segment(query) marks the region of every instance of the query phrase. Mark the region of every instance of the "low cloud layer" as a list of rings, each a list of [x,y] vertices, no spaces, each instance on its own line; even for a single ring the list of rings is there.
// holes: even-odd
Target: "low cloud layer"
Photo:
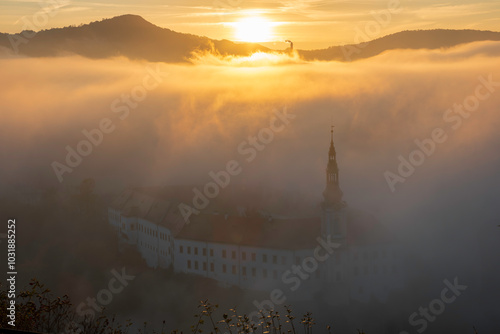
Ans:
[[[269,185],[319,201],[323,189],[331,122],[335,125],[334,137],[339,161],[341,186],[349,205],[372,212],[408,240],[420,256],[436,264],[435,269],[448,271],[465,278],[480,266],[491,275],[495,274],[489,264],[493,257],[483,249],[498,244],[497,207],[500,186],[498,150],[500,142],[500,69],[498,65],[500,43],[484,42],[459,47],[444,51],[394,51],[366,60],[349,63],[329,62],[305,62],[287,55],[258,55],[248,58],[222,58],[211,55],[198,55],[195,66],[137,62],[124,59],[92,60],[76,57],[27,59],[7,58],[0,60],[2,79],[0,83],[0,182],[5,193],[22,184],[33,186],[76,185],[89,176],[94,178],[100,191],[118,191],[129,185],[201,184],[209,180],[208,172],[222,170],[230,159],[241,162],[243,171],[233,182]],[[79,143],[88,139],[83,131],[91,132],[98,127],[103,135],[92,137],[100,144],[80,149],[92,152],[72,167],[68,167],[67,148],[78,150]],[[249,147],[253,136],[265,135],[269,137],[250,163],[238,147]],[[277,112],[292,115],[279,131],[267,132]],[[419,162],[411,171],[400,174],[401,158]],[[61,174],[61,184],[54,170],[54,161],[72,169]],[[412,153],[421,149],[415,141],[428,143],[428,154]],[[391,187],[387,180],[387,171],[400,177]],[[434,139],[436,129],[440,129],[439,142]]]
[[[285,131],[279,133],[247,170],[246,176],[252,180],[278,178],[277,182],[321,186],[329,135],[329,123],[334,122],[343,184],[346,192],[366,186],[358,181],[360,176],[377,183],[381,191],[388,192],[382,173],[395,168],[398,155],[411,152],[414,139],[428,137],[434,127],[449,128],[451,124],[443,120],[444,112],[473,93],[481,77],[500,81],[496,57],[500,52],[500,43],[477,43],[445,51],[393,51],[368,60],[350,63],[326,62],[307,63],[294,56],[260,54],[244,58],[223,58],[210,55],[199,56],[195,66],[139,63],[124,59],[90,60],[76,57],[29,59],[1,59],[3,78],[1,85],[2,135],[2,183],[39,181],[44,184],[58,182],[51,165],[52,161],[64,162],[67,145],[74,148],[85,138],[81,130],[93,130],[105,118],[110,120],[114,129],[73,171],[64,175],[64,183],[72,183],[91,175],[104,187],[111,179],[116,183],[145,183],[162,184],[176,180],[182,182],[202,181],[210,170],[221,166],[236,154],[238,145],[267,126],[274,110],[286,108],[297,117]],[[488,148],[495,138],[498,119],[496,111],[500,94],[493,92],[450,138],[411,179],[422,177],[428,165],[451,163],[473,147]],[[485,165],[486,161],[471,159],[467,164]],[[409,188],[410,180],[397,188]]]

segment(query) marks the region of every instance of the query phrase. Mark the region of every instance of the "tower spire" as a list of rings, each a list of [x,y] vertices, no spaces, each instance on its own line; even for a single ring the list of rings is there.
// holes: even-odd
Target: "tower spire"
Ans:
[[[333,130],[334,126],[331,124],[331,139],[330,146],[328,154],[328,162],[326,170],[326,185],[324,193],[323,191],[324,203],[327,205],[334,205],[342,202],[342,197],[343,193],[339,185],[339,171],[337,162],[336,157],[336,152],[333,139]]]

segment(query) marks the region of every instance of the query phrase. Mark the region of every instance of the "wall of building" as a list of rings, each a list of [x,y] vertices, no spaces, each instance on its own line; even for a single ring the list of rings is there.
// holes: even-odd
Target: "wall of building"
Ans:
[[[391,291],[402,287],[401,268],[403,264],[396,244],[382,244],[343,246],[332,254],[324,262],[315,260],[314,249],[291,250],[253,247],[174,238],[169,229],[141,218],[131,217],[123,217],[118,210],[108,209],[109,224],[116,228],[123,241],[136,245],[139,252],[151,268],[169,268],[173,266],[174,271],[202,276],[216,280],[223,286],[237,286],[248,290],[270,291],[276,288],[290,289],[299,286],[303,296],[297,293],[298,298],[313,298],[314,294],[320,292],[328,302],[341,304],[352,300],[367,302],[373,299],[384,301]],[[293,271],[299,266],[306,279]],[[312,258],[318,263],[315,268]]]

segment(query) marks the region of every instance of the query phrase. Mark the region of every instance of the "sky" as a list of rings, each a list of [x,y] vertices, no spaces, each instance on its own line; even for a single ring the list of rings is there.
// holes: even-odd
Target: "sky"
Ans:
[[[332,0],[328,1],[314,0],[265,1],[259,0],[164,0],[91,2],[75,0],[24,0],[8,1],[2,0],[0,4],[0,32],[15,33],[32,26],[36,30],[83,24],[124,14],[136,14],[157,25],[180,32],[207,36],[211,38],[261,42],[266,46],[280,49],[287,45],[283,42],[288,39],[295,43],[296,48],[305,49],[325,48],[332,45],[349,44],[361,39],[372,39],[405,30],[445,28],[446,29],[472,29],[500,31],[500,2],[493,0],[476,1],[466,0],[437,2],[430,0],[417,1],[413,0]],[[247,38],[249,28],[253,30],[253,40]],[[255,31],[262,31],[262,36],[255,36]]]

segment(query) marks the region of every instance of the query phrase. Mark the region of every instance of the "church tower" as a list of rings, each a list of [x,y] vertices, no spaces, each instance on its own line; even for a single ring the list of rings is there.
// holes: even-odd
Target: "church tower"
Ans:
[[[344,238],[346,235],[346,218],[345,209],[347,205],[342,199],[343,193],[339,184],[339,170],[336,157],[336,152],[333,139],[333,125],[331,128],[331,140],[328,155],[328,162],[326,170],[326,186],[323,193],[322,212],[322,232],[325,237],[329,235],[333,238]]]

